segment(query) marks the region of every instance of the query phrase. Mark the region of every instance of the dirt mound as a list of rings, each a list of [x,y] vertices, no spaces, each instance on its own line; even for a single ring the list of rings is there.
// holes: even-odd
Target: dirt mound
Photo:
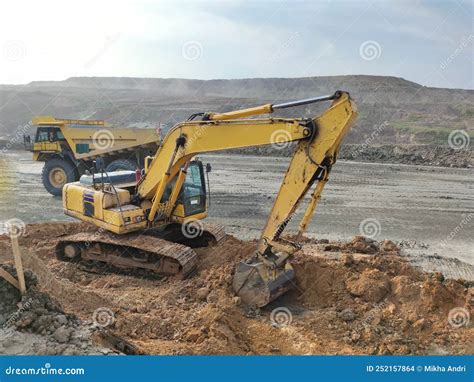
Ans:
[[[366,254],[371,254],[380,253],[387,254],[396,255],[400,254],[400,248],[393,242],[389,240],[385,240],[381,242],[378,242],[372,239],[359,235],[354,237],[350,242],[338,242],[330,243],[326,240],[317,241],[313,241],[308,239],[307,242],[323,243],[327,243],[324,247],[324,251],[345,252],[357,253]]]
[[[301,251],[295,255],[293,262],[297,278],[294,289],[263,309],[251,309],[242,305],[231,289],[232,273],[236,262],[251,255],[255,247],[255,242],[243,242],[230,236],[217,247],[197,250],[200,260],[198,274],[186,280],[154,277],[142,278],[126,273],[117,274],[105,267],[57,262],[53,254],[56,233],[78,228],[77,224],[58,223],[45,230],[28,226],[29,236],[20,240],[25,252],[31,251],[49,274],[61,287],[51,289],[50,293],[61,302],[63,309],[87,321],[97,310],[109,311],[112,317],[106,324],[109,331],[135,345],[142,353],[157,354],[445,354],[464,354],[473,352],[472,342],[474,331],[469,320],[472,315],[473,290],[462,280],[447,280],[440,274],[423,273],[414,268],[399,254],[398,246],[390,242],[376,242],[358,237],[347,243],[335,243],[306,240]],[[66,298],[71,293],[77,298]]]

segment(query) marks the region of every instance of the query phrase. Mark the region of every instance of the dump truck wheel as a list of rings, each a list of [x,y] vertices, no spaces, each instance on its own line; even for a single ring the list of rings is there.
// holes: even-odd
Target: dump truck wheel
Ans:
[[[132,161],[127,159],[116,159],[107,165],[106,170],[108,172],[124,170],[128,170],[133,171],[137,168],[136,164]]]
[[[77,171],[74,165],[67,160],[58,158],[54,158],[46,162],[43,168],[42,174],[42,178],[43,184],[46,190],[51,194],[55,196],[61,196],[63,186],[67,183],[73,182],[77,180],[78,176]]]

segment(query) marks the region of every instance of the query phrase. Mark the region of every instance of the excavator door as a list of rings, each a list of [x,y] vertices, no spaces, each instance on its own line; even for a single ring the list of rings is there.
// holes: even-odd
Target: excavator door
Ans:
[[[199,216],[200,214],[207,213],[207,200],[204,167],[201,161],[197,160],[192,160],[187,169],[186,177],[182,186],[178,197],[176,201],[176,207],[173,212],[173,215],[183,218]],[[176,176],[168,185],[165,190],[162,198],[162,202],[168,202],[176,183]]]
[[[185,216],[195,215],[206,211],[206,186],[203,165],[201,161],[196,160],[191,162],[188,168],[185,182],[184,182],[178,202],[183,204]]]

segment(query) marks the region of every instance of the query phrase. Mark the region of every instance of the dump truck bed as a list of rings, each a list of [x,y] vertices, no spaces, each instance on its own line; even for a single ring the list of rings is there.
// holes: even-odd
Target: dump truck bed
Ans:
[[[153,128],[120,128],[108,126],[104,121],[98,120],[81,120],[59,119],[52,117],[37,117],[32,120],[34,125],[41,126],[51,126],[58,127],[68,144],[76,159],[92,160],[99,156],[104,156],[111,154],[123,153],[128,151],[132,151],[139,147],[146,149],[148,146],[154,153],[160,142],[160,135],[158,130]]]

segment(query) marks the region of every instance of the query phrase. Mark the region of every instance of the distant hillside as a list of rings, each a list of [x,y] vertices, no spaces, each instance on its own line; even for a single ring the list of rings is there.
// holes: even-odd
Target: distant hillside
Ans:
[[[377,76],[346,76],[301,78],[277,78],[229,80],[211,80],[207,81],[178,79],[85,77],[70,78],[63,81],[42,81],[18,86],[0,85],[0,137],[8,138],[12,136],[35,115],[50,115],[66,118],[104,119],[118,126],[156,126],[161,123],[170,126],[187,118],[190,114],[201,111],[224,111],[271,102],[279,102],[333,93],[337,89],[347,90],[357,102],[360,114],[356,125],[347,138],[347,143],[392,144],[416,143],[445,145],[450,131],[464,128],[474,139],[474,91],[470,90],[429,88],[400,78]],[[286,111],[279,116],[313,116],[322,106],[310,106]]]

